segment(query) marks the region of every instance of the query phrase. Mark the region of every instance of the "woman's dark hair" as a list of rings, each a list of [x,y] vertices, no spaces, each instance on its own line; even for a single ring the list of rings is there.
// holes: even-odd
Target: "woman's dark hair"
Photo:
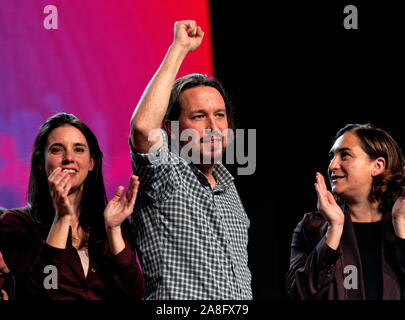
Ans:
[[[405,162],[404,157],[398,145],[389,133],[368,123],[366,124],[348,124],[337,132],[333,143],[346,132],[352,132],[360,139],[362,148],[372,161],[380,157],[385,158],[385,170],[379,175],[374,177],[369,197],[369,201],[379,203],[379,209],[383,212],[391,211],[395,202],[401,195],[403,191],[402,188],[405,184],[404,168]]]
[[[82,132],[88,143],[91,158],[94,160],[94,165],[93,170],[89,172],[83,186],[83,192],[81,202],[81,213],[79,219],[79,224],[88,234],[91,229],[90,239],[99,240],[105,239],[104,221],[103,212],[107,202],[106,194],[102,174],[102,159],[103,155],[100,149],[97,139],[91,130],[80,120],[72,114],[64,113],[58,113],[45,121],[40,130],[34,142],[31,158],[31,167],[28,190],[28,209],[33,220],[38,223],[41,229],[46,232],[50,230],[55,214],[49,190],[48,179],[45,169],[45,150],[49,134],[53,130],[61,126],[68,125],[75,127]]]
[[[181,110],[181,105],[180,98],[182,92],[188,89],[201,86],[207,86],[215,88],[221,95],[224,100],[229,128],[233,130],[235,128],[233,112],[231,105],[230,100],[225,91],[221,83],[217,79],[206,76],[201,74],[193,73],[180,78],[176,80],[173,86],[171,93],[167,111],[163,120],[162,126],[164,129],[164,122],[167,120],[178,120],[180,116]]]

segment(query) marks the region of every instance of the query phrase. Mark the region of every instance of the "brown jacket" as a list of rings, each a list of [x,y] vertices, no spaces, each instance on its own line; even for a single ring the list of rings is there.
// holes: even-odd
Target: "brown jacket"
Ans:
[[[290,297],[295,299],[338,300],[365,300],[365,293],[360,255],[352,223],[350,218],[346,213],[343,234],[339,246],[336,251],[327,246],[325,239],[327,228],[327,222],[319,212],[306,213],[293,232],[291,247],[290,265],[287,275],[287,291]],[[392,224],[391,213],[385,213],[383,217],[383,231],[381,235],[382,247],[382,275],[383,289],[382,296],[383,300],[399,300],[405,298],[405,240],[395,236]],[[356,266],[358,271],[358,289],[345,289],[344,280],[348,273],[344,275],[344,268],[349,265]]]

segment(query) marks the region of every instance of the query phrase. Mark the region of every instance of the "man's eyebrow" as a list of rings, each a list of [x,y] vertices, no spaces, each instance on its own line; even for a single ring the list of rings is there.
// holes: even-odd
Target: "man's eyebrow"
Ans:
[[[200,113],[204,113],[208,112],[204,109],[195,109],[197,110],[193,110],[189,113],[191,114]],[[216,109],[215,112],[226,112],[226,108],[221,107],[221,108]]]
[[[335,149],[337,150],[331,149],[329,152],[329,156],[332,156],[333,154],[345,151],[351,151],[351,149],[347,147],[344,147],[340,148]]]
[[[193,110],[189,113],[193,114],[196,113],[206,113],[206,110],[202,109],[195,109],[197,110]]]

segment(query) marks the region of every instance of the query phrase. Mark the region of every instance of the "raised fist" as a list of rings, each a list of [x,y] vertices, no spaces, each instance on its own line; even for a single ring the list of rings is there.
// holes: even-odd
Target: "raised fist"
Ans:
[[[200,26],[197,25],[196,21],[192,20],[186,20],[182,21],[175,22],[174,29],[174,45],[179,45],[186,49],[189,52],[194,50],[198,48],[202,41],[204,34]]]

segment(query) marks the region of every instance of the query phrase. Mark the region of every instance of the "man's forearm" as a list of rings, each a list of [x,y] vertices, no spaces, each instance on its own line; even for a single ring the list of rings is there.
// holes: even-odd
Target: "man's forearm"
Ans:
[[[180,67],[187,53],[185,49],[173,44],[169,49],[162,63],[145,90],[133,114],[131,121],[131,139],[132,143],[137,150],[141,152],[147,152],[151,146],[160,141],[148,141],[148,136],[151,130],[160,128],[163,119],[166,112],[173,84]]]
[[[159,129],[166,113],[173,85],[181,65],[188,52],[192,51],[199,47],[203,38],[204,33],[194,20],[183,20],[175,23],[174,33],[174,40],[167,53],[162,63],[145,90],[135,110],[131,119],[131,142],[136,150],[143,153],[148,152],[152,146],[156,146],[160,147],[163,142],[162,136],[159,134],[154,141],[149,141],[148,138],[152,130]]]

